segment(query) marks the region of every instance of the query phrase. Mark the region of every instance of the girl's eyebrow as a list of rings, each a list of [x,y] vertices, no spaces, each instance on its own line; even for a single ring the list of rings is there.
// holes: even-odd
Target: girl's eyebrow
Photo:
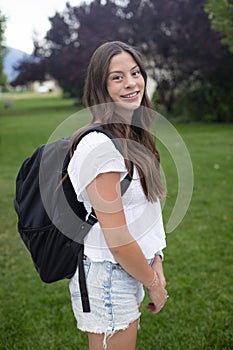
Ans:
[[[112,71],[107,74],[109,75],[115,73],[117,73],[120,74],[118,73],[123,74],[123,72],[121,71]],[[130,69],[131,71],[138,67],[138,65],[136,65]]]

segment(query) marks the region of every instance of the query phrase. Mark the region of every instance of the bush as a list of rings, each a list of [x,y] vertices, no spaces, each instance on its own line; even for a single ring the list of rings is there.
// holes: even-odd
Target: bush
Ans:
[[[212,122],[233,122],[233,90],[220,88],[222,86],[212,85],[206,81],[203,85],[179,97],[178,98],[175,107],[175,115],[182,115],[191,120],[197,121]]]
[[[188,119],[196,121],[225,123],[233,122],[233,81],[233,67],[229,64],[222,65],[210,75],[205,77],[197,86],[193,87],[183,95],[178,96],[175,108],[175,115],[185,115]]]

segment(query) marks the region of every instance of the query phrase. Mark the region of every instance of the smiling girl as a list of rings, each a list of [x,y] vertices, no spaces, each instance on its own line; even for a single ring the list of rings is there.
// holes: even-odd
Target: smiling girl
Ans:
[[[166,245],[160,202],[165,193],[160,177],[159,162],[159,154],[149,130],[153,119],[152,107],[146,91],[147,76],[140,55],[137,50],[122,42],[108,42],[99,47],[94,53],[89,64],[84,92],[86,104],[91,110],[93,117],[91,125],[99,124],[113,135],[121,144],[121,154],[114,146],[111,140],[104,134],[94,131],[85,136],[78,145],[69,164],[68,173],[79,200],[83,202],[89,214],[93,208],[98,221],[91,229],[85,239],[84,262],[91,313],[83,313],[82,309],[78,279],[78,268],[70,283],[70,288],[73,310],[80,330],[88,333],[89,350],[135,350],[140,314],[140,306],[145,295],[143,285],[147,288],[151,301],[148,308],[151,313],[158,313],[167,301],[166,284],[162,264],[162,250]],[[133,178],[125,194],[121,195],[120,182],[128,173]],[[73,138],[74,143],[77,134]]]

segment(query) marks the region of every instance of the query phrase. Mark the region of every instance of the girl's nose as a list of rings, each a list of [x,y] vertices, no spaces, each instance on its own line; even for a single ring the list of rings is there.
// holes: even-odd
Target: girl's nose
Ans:
[[[128,76],[127,78],[126,76],[125,84],[125,88],[131,88],[136,86],[136,83],[133,77],[132,76]]]

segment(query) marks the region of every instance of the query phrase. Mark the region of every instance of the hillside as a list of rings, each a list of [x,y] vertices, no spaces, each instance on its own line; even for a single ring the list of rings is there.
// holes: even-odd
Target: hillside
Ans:
[[[17,77],[17,72],[15,71],[14,66],[22,60],[22,59],[31,57],[30,56],[30,55],[22,51],[11,47],[7,47],[7,53],[3,61],[3,70],[7,77],[7,81],[10,82],[15,79],[16,75]]]

